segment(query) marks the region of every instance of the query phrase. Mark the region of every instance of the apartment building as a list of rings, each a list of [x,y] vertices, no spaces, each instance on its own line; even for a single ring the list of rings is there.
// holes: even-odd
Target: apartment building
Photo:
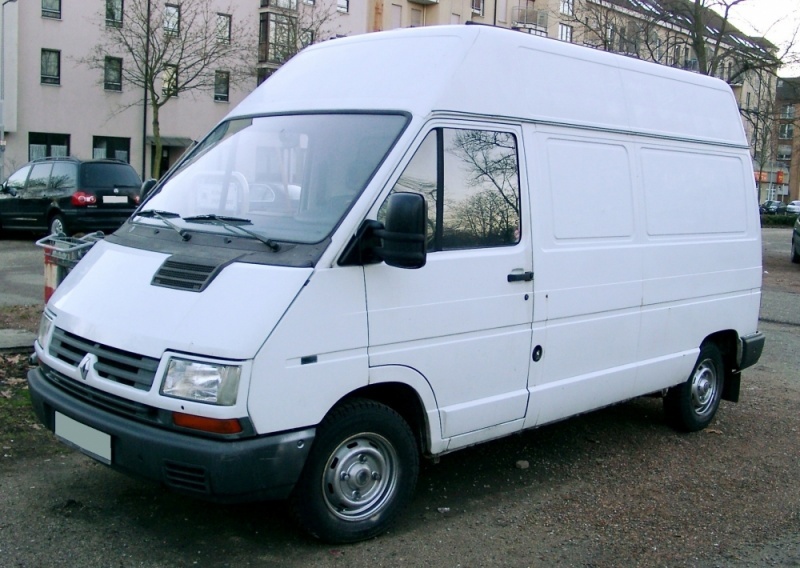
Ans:
[[[776,78],[770,43],[762,38],[750,38],[727,25],[721,46],[725,56],[695,54],[691,36],[692,22],[678,10],[669,18],[664,17],[665,6],[689,5],[689,0],[248,0],[2,0],[2,87],[5,104],[0,139],[5,135],[4,173],[40,155],[110,156],[128,160],[147,178],[156,158],[164,170],[195,140],[226,114],[228,110],[305,45],[342,36],[406,27],[474,23],[498,26],[606,50],[721,77],[729,82],[743,109],[743,123],[752,143],[754,157],[759,163],[773,137],[773,124],[761,107],[764,99],[774,103]],[[134,65],[134,61],[110,59],[110,68],[99,71],[79,63],[101,39],[105,26],[126,25],[126,14],[137,5],[178,12],[184,3],[210,2],[217,14],[244,25],[236,27],[252,30],[254,76],[237,88],[223,80],[207,91],[197,91],[171,99],[160,112],[161,135],[165,145],[158,159],[154,155],[152,112],[141,104],[146,93],[118,79],[120,66]],[[764,69],[746,69],[738,55],[755,53],[764,58]],[[710,37],[721,27],[721,20],[708,11],[707,30]],[[177,19],[152,24],[157,29],[181,21]],[[220,75],[225,78],[226,69],[217,69]]]
[[[3,179],[24,163],[37,157],[70,155],[82,158],[114,158],[128,161],[145,178],[150,177],[154,160],[158,160],[162,172],[178,158],[192,142],[202,136],[256,85],[255,74],[238,89],[226,79],[225,67],[207,69],[215,82],[214,88],[177,94],[160,109],[160,129],[163,145],[159,156],[155,156],[151,107],[143,104],[146,94],[143,88],[124,80],[123,70],[138,63],[122,50],[105,58],[104,69],[91,68],[86,61],[95,47],[107,40],[107,28],[143,24],[142,17],[146,10],[151,10],[151,34],[154,41],[165,34],[184,33],[180,1],[144,0],[3,0],[1,17],[2,73],[1,81],[3,106],[1,126]],[[228,22],[228,30],[250,26],[255,37],[257,10],[240,2],[211,1],[211,15],[219,22]],[[170,81],[179,81],[183,70],[178,68],[176,74],[157,84],[164,90],[170,88]]]
[[[775,178],[766,180],[771,183],[775,190],[769,198],[786,201],[800,200],[800,77],[779,79],[777,83],[777,94],[775,108],[777,114],[776,129],[776,139]]]

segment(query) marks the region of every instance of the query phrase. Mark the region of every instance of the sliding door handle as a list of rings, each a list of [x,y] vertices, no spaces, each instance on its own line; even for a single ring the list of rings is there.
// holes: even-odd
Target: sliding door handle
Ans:
[[[508,274],[507,279],[508,282],[518,282],[522,281],[525,282],[529,282],[533,280],[534,276],[533,272],[524,272],[520,273],[516,273]]]

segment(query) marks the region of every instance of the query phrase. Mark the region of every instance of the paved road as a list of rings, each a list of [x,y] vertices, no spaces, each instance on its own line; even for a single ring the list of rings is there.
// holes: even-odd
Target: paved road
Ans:
[[[43,263],[43,250],[34,244],[37,237],[22,235],[12,237],[0,237],[0,306],[23,305],[39,304],[43,302],[44,274]]]

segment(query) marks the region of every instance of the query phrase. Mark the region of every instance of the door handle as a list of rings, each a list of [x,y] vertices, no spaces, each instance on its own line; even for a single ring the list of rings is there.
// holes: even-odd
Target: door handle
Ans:
[[[522,281],[525,282],[529,282],[533,280],[534,276],[533,272],[525,272],[521,273],[516,273],[508,274],[507,279],[508,282],[518,282]]]

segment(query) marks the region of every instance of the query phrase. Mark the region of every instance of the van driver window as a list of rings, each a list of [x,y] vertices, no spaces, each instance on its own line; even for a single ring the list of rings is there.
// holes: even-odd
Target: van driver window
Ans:
[[[393,188],[394,192],[414,192],[424,195],[428,204],[428,252],[514,245],[520,241],[520,197],[516,137],[511,133],[477,130],[438,128],[429,133]]]

